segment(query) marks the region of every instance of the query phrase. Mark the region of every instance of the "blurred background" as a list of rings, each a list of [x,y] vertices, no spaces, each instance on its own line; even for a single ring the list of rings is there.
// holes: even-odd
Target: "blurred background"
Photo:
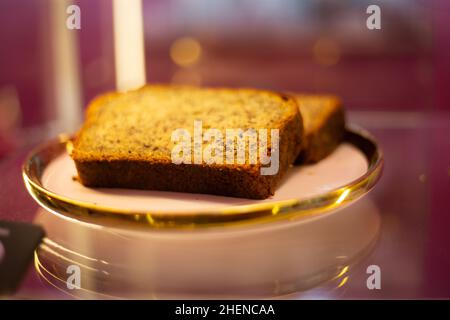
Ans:
[[[386,283],[382,295],[366,291],[364,270],[346,285],[351,289],[346,297],[389,298],[450,297],[450,244],[448,191],[450,184],[450,1],[443,0],[142,0],[143,52],[147,82],[177,83],[208,86],[253,87],[309,93],[330,93],[342,96],[350,120],[368,129],[375,135],[384,151],[386,164],[384,175],[372,196],[383,215],[383,229],[378,246],[369,261],[382,266]],[[32,221],[37,207],[26,193],[20,180],[20,167],[25,153],[18,155],[14,152],[36,144],[61,132],[74,132],[82,120],[82,111],[90,99],[105,91],[116,89],[117,75],[115,63],[113,4],[112,0],[0,0],[0,167],[3,180],[0,192],[0,217]],[[67,6],[77,4],[81,11],[81,30],[66,29]],[[369,30],[366,25],[368,6],[374,4],[381,8],[381,30]]]
[[[243,86],[317,93],[326,92],[340,95],[350,110],[394,111],[423,111],[448,108],[450,95],[448,88],[450,81],[448,55],[450,51],[450,2],[443,0],[426,1],[422,0],[350,0],[344,1],[322,0],[144,0],[142,4],[144,32],[146,78],[150,82],[179,83],[212,86]],[[30,127],[51,121],[64,121],[69,130],[75,127],[70,121],[79,122],[79,114],[70,108],[81,108],[96,95],[115,88],[114,50],[112,0],[20,0],[0,0],[0,127],[3,144],[11,143],[5,136],[14,127]],[[71,4],[79,5],[81,12],[81,30],[62,30],[68,14],[64,10]],[[381,30],[370,30],[366,27],[367,7],[375,3],[381,7],[382,25]],[[64,97],[60,97],[63,90],[69,93]]]

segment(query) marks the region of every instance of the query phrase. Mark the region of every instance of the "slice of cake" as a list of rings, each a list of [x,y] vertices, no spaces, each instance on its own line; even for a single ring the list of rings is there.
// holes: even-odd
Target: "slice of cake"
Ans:
[[[259,199],[263,199],[273,195],[277,184],[299,153],[302,145],[303,128],[301,116],[295,99],[278,93],[248,89],[221,89],[149,85],[137,90],[121,93],[109,93],[98,97],[91,102],[86,113],[86,120],[74,141],[72,155],[82,184],[89,187],[129,188],[210,194]]]
[[[306,95],[296,94],[295,97],[300,109],[303,120],[304,130],[304,138],[302,151],[295,161],[296,164],[301,163],[314,163],[319,161],[327,156],[340,144],[343,139],[345,131],[345,113],[340,99],[334,96],[322,95]]]

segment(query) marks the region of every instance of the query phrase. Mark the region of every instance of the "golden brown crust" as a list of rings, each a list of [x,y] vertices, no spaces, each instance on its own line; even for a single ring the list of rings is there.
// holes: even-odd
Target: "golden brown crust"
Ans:
[[[295,99],[283,94],[271,93],[279,95],[292,110],[280,126],[279,131],[280,136],[279,169],[276,175],[260,175],[260,164],[242,166],[228,165],[184,164],[178,165],[157,159],[144,160],[137,158],[129,157],[103,158],[97,154],[89,154],[79,149],[76,138],[74,142],[74,149],[72,156],[75,162],[79,177],[83,185],[90,187],[106,187],[129,188],[196,193],[203,193],[257,199],[264,199],[274,194],[276,186],[289,167],[294,161],[300,151],[303,132],[302,119]],[[83,134],[83,129],[89,126],[104,102],[115,97],[118,93],[109,93],[95,99],[88,108],[86,121],[78,136]],[[257,93],[259,90],[245,89]]]

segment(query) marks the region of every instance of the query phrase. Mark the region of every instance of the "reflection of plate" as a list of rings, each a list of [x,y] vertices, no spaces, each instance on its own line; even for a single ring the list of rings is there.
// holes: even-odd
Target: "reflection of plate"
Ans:
[[[96,224],[88,224],[53,214],[43,209],[38,210],[36,222],[45,228],[47,236],[35,254],[35,266],[41,277],[53,286],[69,294],[84,298],[251,298],[272,297],[309,289],[322,284],[322,291],[338,294],[334,287],[345,286],[350,269],[370,252],[376,242],[380,224],[379,212],[368,196],[361,200],[344,207],[340,207],[325,215],[312,216],[296,221],[286,221],[235,228],[205,228],[190,230],[143,230],[131,228],[117,228],[105,226],[102,216],[96,220]],[[72,264],[80,267],[81,289],[68,290],[66,282],[69,276],[66,269]]]
[[[72,178],[76,173],[73,163],[66,151],[66,144],[69,140],[65,138],[42,145],[31,154],[25,163],[23,173],[26,186],[35,200],[45,208],[56,213],[76,215],[78,219],[90,220],[90,216],[111,216],[132,222],[139,222],[145,226],[162,228],[175,227],[195,227],[215,225],[227,226],[239,223],[252,223],[256,220],[266,222],[278,220],[293,219],[312,213],[323,213],[361,197],[374,186],[381,173],[383,160],[376,143],[363,131],[348,131],[345,142],[338,147],[333,154],[315,165],[292,168],[278,188],[274,197],[264,200],[253,200],[206,195],[152,191],[113,189],[93,189],[84,187]]]

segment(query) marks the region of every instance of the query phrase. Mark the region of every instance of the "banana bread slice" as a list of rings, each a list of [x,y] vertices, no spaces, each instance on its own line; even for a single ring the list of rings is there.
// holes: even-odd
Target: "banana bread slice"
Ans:
[[[273,195],[277,184],[300,152],[303,134],[303,125],[298,106],[294,98],[274,92],[249,89],[225,89],[184,87],[157,85],[148,85],[136,90],[123,93],[108,93],[95,98],[87,108],[85,121],[73,143],[72,157],[75,162],[80,182],[87,187],[102,187],[142,189],[211,194],[258,199],[263,199]],[[253,163],[247,151],[244,162],[226,163],[227,148],[222,148],[223,153],[211,153],[224,161],[208,162],[196,160],[195,151],[187,156],[182,163],[174,162],[172,156],[177,143],[172,136],[176,130],[185,130],[193,136],[189,139],[193,146],[199,146],[194,127],[200,120],[203,132],[213,128],[227,138],[228,129],[256,130],[263,129],[279,129],[279,159],[278,170],[273,174],[261,174],[263,168],[267,166],[267,162],[263,162],[259,155]],[[268,132],[268,157],[276,154],[272,147],[272,137]],[[200,145],[202,151],[211,146],[211,142],[202,138]],[[237,146],[233,153],[237,160]],[[251,144],[247,140],[248,150]]]
[[[340,143],[344,137],[345,129],[345,113],[340,99],[334,96],[328,95],[310,95],[294,94],[296,99],[303,119],[304,131],[304,138],[302,150],[295,162],[296,164],[303,163],[314,163],[320,161],[331,153]]]

